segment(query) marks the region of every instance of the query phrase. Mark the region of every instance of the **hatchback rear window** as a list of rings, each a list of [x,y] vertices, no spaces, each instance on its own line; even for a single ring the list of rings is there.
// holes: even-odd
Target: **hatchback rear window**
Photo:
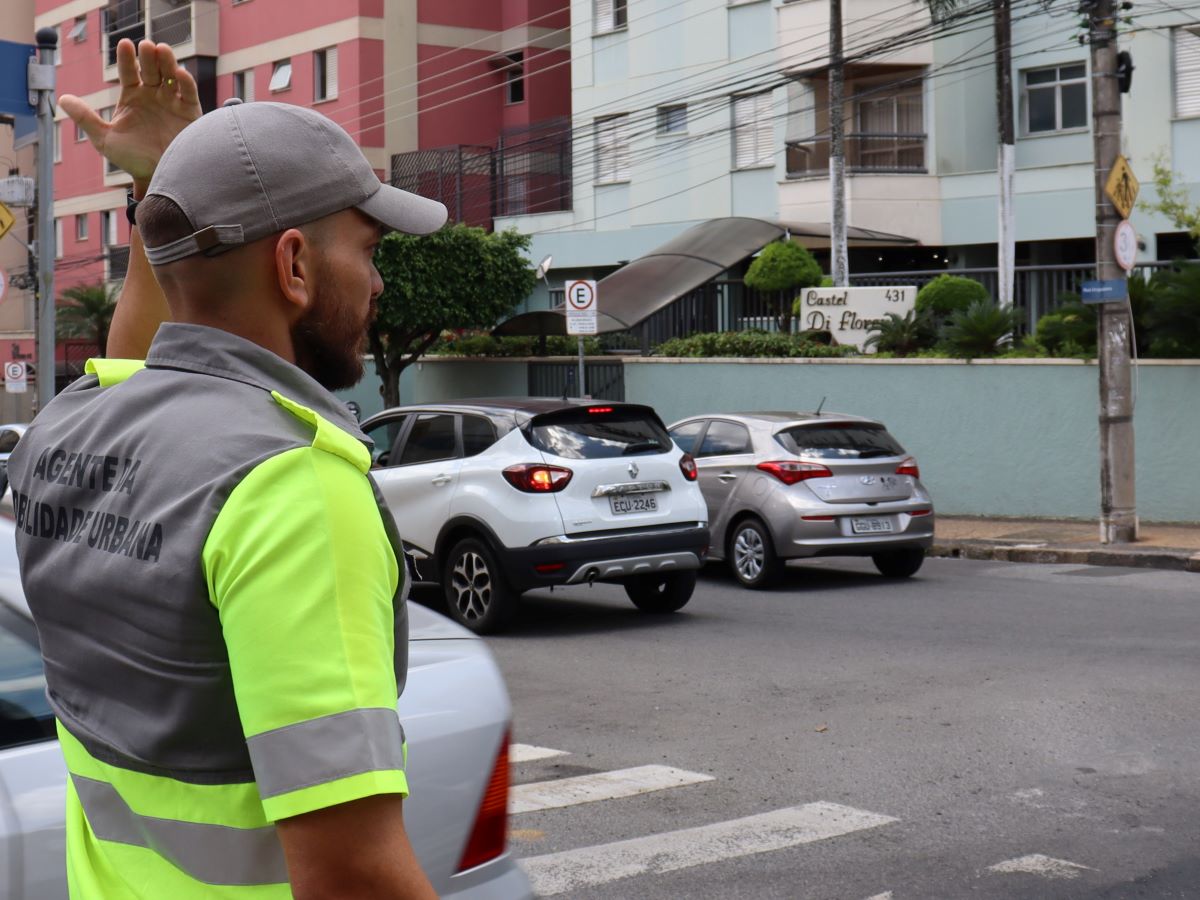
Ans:
[[[667,452],[673,445],[665,428],[649,410],[632,407],[597,406],[572,409],[540,416],[534,419],[526,433],[532,445],[543,452],[567,459],[594,459]]]
[[[858,423],[848,423],[843,425],[795,426],[775,434],[777,441],[792,454],[809,457],[832,459],[863,459],[904,455],[905,450],[881,425]]]

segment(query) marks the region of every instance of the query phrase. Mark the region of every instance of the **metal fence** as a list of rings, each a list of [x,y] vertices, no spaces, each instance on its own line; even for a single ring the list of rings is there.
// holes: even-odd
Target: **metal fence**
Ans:
[[[493,215],[493,185],[494,173],[491,147],[460,144],[454,147],[416,151],[394,155],[391,161],[391,182],[394,186],[442,202],[446,206],[452,221],[490,229]]]
[[[527,367],[528,393],[530,397],[545,397],[578,396],[580,392],[576,386],[578,365],[573,362],[530,362]],[[606,362],[587,361],[585,365],[585,388],[588,396],[597,399],[620,401],[625,400],[624,365],[620,361]]]
[[[854,133],[845,135],[845,161],[847,172],[867,174],[876,173],[922,173],[926,172],[925,155],[927,135],[923,133],[898,133]],[[798,177],[815,174],[828,178],[831,142],[827,139],[810,141],[790,141],[785,144],[786,171],[788,176]]]

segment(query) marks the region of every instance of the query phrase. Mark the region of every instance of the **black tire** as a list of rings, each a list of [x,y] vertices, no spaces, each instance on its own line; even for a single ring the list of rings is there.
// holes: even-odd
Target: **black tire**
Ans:
[[[873,555],[872,559],[876,567],[883,576],[890,578],[907,578],[917,573],[922,566],[925,558],[925,552],[921,549],[905,549],[885,552]]]
[[[653,614],[664,614],[676,612],[688,603],[693,593],[697,579],[697,572],[693,570],[656,575],[644,575],[632,577],[626,581],[624,586],[628,597],[640,611]]]
[[[733,575],[742,585],[752,589],[763,589],[778,583],[785,569],[785,562],[776,554],[769,531],[761,521],[755,518],[748,518],[740,521],[730,530],[726,557]]]
[[[495,555],[485,541],[473,537],[464,539],[455,544],[445,559],[442,574],[442,586],[448,613],[456,621],[476,634],[488,634],[497,632],[507,625],[516,609],[517,596],[505,579],[496,561]]]

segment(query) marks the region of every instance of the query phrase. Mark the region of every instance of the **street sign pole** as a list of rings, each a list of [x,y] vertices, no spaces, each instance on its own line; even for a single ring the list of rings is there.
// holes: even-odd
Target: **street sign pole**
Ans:
[[[579,394],[581,397],[586,396],[585,375],[585,365],[584,338],[580,335],[577,339],[578,363],[578,376]]]
[[[37,320],[37,409],[40,413],[53,398],[56,391],[54,262],[56,254],[53,181],[54,163],[54,99],[55,75],[54,56],[57,45],[57,34],[53,28],[42,28],[36,33],[39,55],[37,64],[30,59],[28,75],[31,98],[36,92],[38,125],[37,246],[38,277]]]
[[[1136,510],[1132,370],[1132,320],[1128,299],[1120,303],[1101,303],[1097,309],[1098,334],[1100,471],[1100,541],[1105,544],[1135,542],[1139,533]],[[1116,258],[1115,240],[1119,224],[1131,212],[1136,194],[1136,181],[1121,154],[1122,114],[1117,72],[1118,58],[1115,0],[1087,0],[1081,8],[1090,18],[1094,155],[1097,238],[1096,242],[1097,280],[1110,282],[1126,276]]]
[[[565,306],[567,334],[578,335],[578,392],[580,397],[586,396],[585,374],[584,335],[597,334],[597,318],[598,296],[597,283],[593,280],[576,280],[568,283],[565,290]]]

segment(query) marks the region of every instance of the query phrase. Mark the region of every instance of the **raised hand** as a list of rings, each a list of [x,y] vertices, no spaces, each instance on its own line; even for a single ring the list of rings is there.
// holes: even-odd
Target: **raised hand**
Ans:
[[[143,40],[136,49],[130,39],[122,39],[117,46],[117,67],[121,91],[111,122],[106,122],[84,101],[73,95],[63,95],[59,101],[61,108],[82,130],[103,156],[133,177],[137,196],[143,194],[162,154],[175,136],[202,113],[195,81],[190,73],[178,64],[170,45]]]

